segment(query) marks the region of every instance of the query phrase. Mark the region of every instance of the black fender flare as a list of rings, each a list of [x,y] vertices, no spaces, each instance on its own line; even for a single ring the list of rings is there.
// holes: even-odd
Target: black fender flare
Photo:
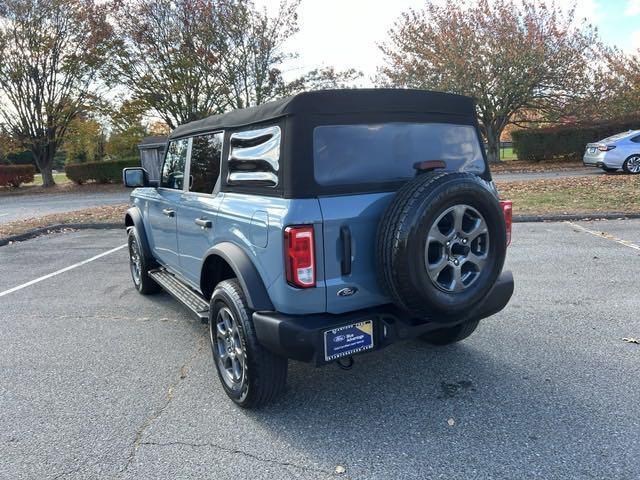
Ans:
[[[263,281],[257,269],[245,251],[235,244],[230,242],[222,242],[210,248],[205,254],[203,260],[203,266],[211,256],[216,256],[221,258],[230,266],[241,285],[246,296],[248,306],[255,311],[273,311],[274,307],[269,296]]]
[[[142,214],[137,206],[135,206],[128,209],[125,215],[125,225],[127,229],[131,228],[135,228],[138,234],[138,237],[142,247],[145,257],[150,260],[154,260],[151,251],[146,235],[142,218]],[[128,218],[130,218],[134,226],[128,225]]]

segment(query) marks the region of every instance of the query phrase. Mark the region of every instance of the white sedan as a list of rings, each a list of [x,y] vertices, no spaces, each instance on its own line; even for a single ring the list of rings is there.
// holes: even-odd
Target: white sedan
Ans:
[[[598,167],[608,172],[612,172],[621,168],[627,173],[637,174],[640,173],[640,130],[631,130],[626,132],[614,135],[595,143],[591,143],[587,144],[583,160],[584,166]]]

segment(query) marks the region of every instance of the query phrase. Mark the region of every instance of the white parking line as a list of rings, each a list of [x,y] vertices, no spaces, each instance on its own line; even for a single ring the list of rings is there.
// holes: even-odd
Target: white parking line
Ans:
[[[0,293],[0,297],[4,296],[27,287],[45,280],[52,277],[68,271],[81,266],[117,251],[123,248],[127,247],[127,243],[122,245],[114,248],[72,265],[51,273],[35,279],[23,284],[4,291]]]
[[[0,213],[0,217],[9,215],[9,213]]]
[[[595,231],[569,221],[565,222],[573,227],[585,232],[593,235],[597,237],[616,242],[624,246],[640,251],[640,246],[632,242],[622,239],[616,237],[607,232],[601,231]]]

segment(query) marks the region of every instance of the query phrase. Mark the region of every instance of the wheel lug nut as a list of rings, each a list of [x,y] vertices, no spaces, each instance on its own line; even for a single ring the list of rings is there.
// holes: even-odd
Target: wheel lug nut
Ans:
[[[459,261],[456,259],[457,260],[453,260],[455,261],[453,262],[455,266],[458,266],[459,265]]]

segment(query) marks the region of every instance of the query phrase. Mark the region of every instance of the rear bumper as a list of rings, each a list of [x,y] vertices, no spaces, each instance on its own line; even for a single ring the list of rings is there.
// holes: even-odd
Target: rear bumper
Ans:
[[[604,159],[602,155],[589,155],[585,154],[583,157],[583,165],[589,167],[602,167],[604,164]]]
[[[399,340],[413,338],[429,331],[471,320],[486,318],[502,310],[507,304],[513,293],[514,283],[511,272],[503,272],[485,300],[476,310],[465,317],[449,323],[428,321],[410,316],[393,305],[385,305],[339,315],[325,313],[310,315],[288,315],[275,312],[254,312],[253,321],[258,340],[264,347],[277,354],[289,358],[318,365],[326,364],[324,353],[324,331],[367,320],[373,320],[373,350],[381,349]]]
[[[586,154],[583,157],[583,165],[587,167],[594,167],[601,168],[605,167],[610,168],[621,168],[623,159],[620,159],[617,152],[615,150],[594,155]]]

